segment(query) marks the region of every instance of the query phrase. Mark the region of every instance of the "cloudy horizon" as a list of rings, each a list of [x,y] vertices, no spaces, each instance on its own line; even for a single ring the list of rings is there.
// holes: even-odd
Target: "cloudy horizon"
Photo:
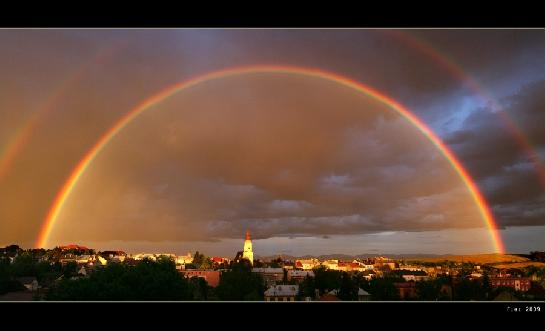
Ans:
[[[252,232],[256,254],[268,256],[290,250],[290,255],[341,253],[358,254],[376,250],[386,254],[485,253],[493,251],[490,235],[476,205],[464,183],[439,150],[416,128],[384,103],[332,81],[292,74],[268,73],[224,78],[206,82],[177,94],[135,119],[98,155],[70,195],[51,234],[50,243],[88,243],[101,247],[137,252],[155,247],[180,253],[198,250],[214,255],[235,253],[247,228]],[[0,30],[0,41],[5,46],[0,54],[0,163],[14,155],[10,163],[4,162],[0,182],[0,242],[32,247],[55,197],[76,164],[107,129],[139,102],[175,83],[222,68],[261,64],[276,64],[317,68],[355,79],[405,105],[443,140],[465,167],[488,202],[508,252],[522,253],[545,248],[545,184],[539,174],[545,158],[545,34],[543,30],[282,30],[163,29],[159,30],[15,30]],[[18,138],[34,119],[36,123],[24,141]],[[475,91],[475,81],[483,91]]]

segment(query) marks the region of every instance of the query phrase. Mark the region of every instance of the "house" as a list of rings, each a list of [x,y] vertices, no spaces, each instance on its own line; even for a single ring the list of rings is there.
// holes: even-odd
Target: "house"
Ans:
[[[370,301],[371,295],[366,291],[360,288],[358,290],[358,301]]]
[[[334,270],[338,270],[339,266],[339,260],[327,260],[323,262],[322,261],[321,265],[328,269]]]
[[[267,289],[264,293],[265,301],[295,301],[296,297],[299,292],[299,285],[273,285]]]
[[[310,277],[314,277],[315,275],[313,271],[311,270],[288,270],[287,273],[287,277],[288,281],[295,280],[293,281],[299,282],[303,281],[307,276]]]
[[[77,263],[76,260],[77,256],[73,254],[66,254],[60,258],[59,261],[61,264],[65,265],[69,263]]]
[[[478,279],[483,277],[483,274],[479,272],[472,272],[470,276],[473,279]]]
[[[396,288],[401,299],[406,299],[415,298],[416,296],[416,289],[415,282],[402,282],[398,283],[394,283],[395,288]]]
[[[180,270],[180,273],[186,277],[187,278],[198,277],[202,278],[206,280],[209,286],[214,287],[216,287],[219,283],[221,272],[222,271],[216,270],[207,270],[193,269],[189,269],[187,270]]]
[[[376,276],[376,272],[367,270],[360,273],[361,276],[368,281],[369,281]]]
[[[400,265],[398,268],[398,270],[415,271],[422,271],[422,268],[414,265]]]
[[[16,280],[22,284],[27,290],[32,291],[36,291],[39,287],[38,281],[37,281],[36,277],[20,277],[16,279]]]
[[[227,263],[227,265],[230,261],[230,259],[229,258],[221,257],[212,257],[211,260],[214,264],[222,264]]]
[[[424,271],[421,270],[419,271],[399,270],[396,272],[406,281],[424,281],[428,279],[429,278],[428,274]]]
[[[97,263],[94,264],[97,265],[101,265],[103,266],[107,264],[107,260],[101,256],[99,255],[97,255],[96,258]]]
[[[502,286],[510,287],[516,290],[516,291],[520,291],[525,292],[529,290],[531,286],[531,282],[530,278],[522,277],[490,277],[490,285],[495,288]]]
[[[90,255],[82,255],[80,256],[76,256],[75,258],[75,262],[79,264],[86,264],[90,262],[92,262],[92,256]]]
[[[319,301],[343,301],[338,298],[339,290],[340,289],[335,289],[325,294],[321,297]],[[370,301],[371,295],[366,291],[361,288],[358,288],[358,301]]]
[[[347,272],[356,271],[362,272],[367,270],[367,268],[358,262],[356,261],[352,261],[354,262],[338,262],[337,269],[338,270]]]
[[[86,277],[87,275],[87,271],[85,267],[83,266],[79,269],[78,274],[78,276],[81,276]]]
[[[283,280],[284,276],[284,269],[282,268],[252,268],[252,272],[260,274],[263,278],[267,286],[275,285],[277,282],[281,282]]]
[[[318,259],[312,258],[310,259],[300,259],[295,261],[295,268],[305,270],[311,270],[319,266],[320,266],[320,262]]]
[[[112,262],[123,262],[127,256],[127,255],[125,252],[121,251],[103,251],[98,254],[107,260],[109,260]]]
[[[149,259],[153,261],[156,261],[156,257],[154,254],[148,253],[141,253],[133,256],[133,259],[138,261],[140,260]]]

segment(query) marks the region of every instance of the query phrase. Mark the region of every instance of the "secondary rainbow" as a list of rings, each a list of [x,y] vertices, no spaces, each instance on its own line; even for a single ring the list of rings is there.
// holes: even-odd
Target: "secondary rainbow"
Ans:
[[[0,181],[2,181],[9,173],[18,155],[22,153],[26,145],[27,146],[36,130],[49,114],[53,112],[59,105],[62,100],[74,85],[82,80],[92,67],[103,63],[117,54],[125,45],[125,43],[120,43],[99,51],[96,55],[82,65],[65,79],[59,86],[59,88],[49,97],[41,108],[33,113],[25,123],[13,135],[0,155]]]
[[[462,67],[446,54],[442,53],[428,42],[405,31],[401,30],[384,30],[388,35],[392,36],[398,40],[428,57],[445,70],[452,76],[462,82],[489,106],[499,117],[516,142],[526,155],[533,166],[542,188],[545,189],[545,165],[535,147],[517,124],[515,120],[506,112],[497,100],[490,95],[482,85],[473,77],[465,72]]]
[[[97,156],[118,133],[142,113],[178,92],[208,81],[220,78],[249,74],[281,73],[307,76],[329,80],[356,90],[375,99],[387,105],[402,116],[422,133],[438,148],[461,178],[475,202],[485,224],[489,231],[492,242],[496,251],[500,253],[504,253],[504,247],[494,219],[484,198],[466,170],[457,158],[433,131],[410,111],[396,101],[384,94],[359,82],[346,77],[319,69],[279,65],[257,65],[231,68],[209,73],[192,78],[173,85],[146,99],[124,115],[106,132],[99,139],[78,163],[56,196],[46,216],[35,245],[39,247],[45,247],[48,243],[48,238],[52,231],[65,203],[79,180]]]

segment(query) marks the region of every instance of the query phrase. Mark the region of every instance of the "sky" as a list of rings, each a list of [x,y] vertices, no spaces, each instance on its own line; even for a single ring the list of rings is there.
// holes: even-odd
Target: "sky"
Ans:
[[[448,254],[491,253],[495,248],[473,197],[444,155],[419,130],[385,103],[330,80],[287,73],[260,73],[213,79],[179,92],[152,107],[130,123],[97,155],[66,200],[47,241],[48,247],[75,242],[99,249],[119,249],[131,252],[171,252],[179,254],[197,250],[213,255],[234,256],[242,247],[245,230],[251,230],[256,255],[289,254]],[[0,245],[15,243],[33,248],[54,200],[79,161],[109,128],[142,101],[176,83],[220,69],[263,64],[315,68],[353,79],[381,92],[409,109],[449,147],[475,182],[488,203],[508,252],[521,253],[545,249],[545,74],[545,30],[484,30],[291,29],[2,29],[0,39]]]

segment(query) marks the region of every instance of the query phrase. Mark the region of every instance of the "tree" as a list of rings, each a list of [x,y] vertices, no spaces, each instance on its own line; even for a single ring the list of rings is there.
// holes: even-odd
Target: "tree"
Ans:
[[[399,293],[393,283],[397,280],[393,278],[385,277],[387,278],[375,278],[370,281],[369,288],[369,292],[371,295],[371,299],[375,301],[400,300]]]
[[[436,280],[430,280],[426,281],[420,281],[416,283],[416,288],[417,296],[419,300],[428,301],[433,301],[438,300],[441,295],[441,283]]]
[[[210,287],[205,279],[201,277],[193,277],[189,279],[189,285],[193,300],[204,301],[208,300],[208,295]]]
[[[74,280],[65,278],[50,290],[46,296],[46,300],[96,300],[101,301],[120,300],[189,300],[193,299],[188,281],[176,270],[174,262],[169,259],[160,259],[156,262],[148,259],[144,259],[134,267],[118,263],[110,264],[91,273],[89,278],[85,278]]]
[[[239,301],[250,301],[263,300],[263,296],[265,289],[263,278],[259,274],[251,272],[251,264],[247,260],[243,260],[238,263],[233,263],[230,271],[222,272],[219,283],[215,290],[215,292],[220,300]]]
[[[11,272],[14,277],[36,276],[35,262],[31,254],[27,252],[23,252],[15,258],[11,267]]]
[[[192,263],[195,267],[197,269],[208,269],[212,268],[213,264],[209,258],[203,254],[201,254],[197,251],[196,250]]]
[[[355,282],[352,279],[348,273],[344,272],[343,271],[341,278],[341,282],[338,294],[339,299],[343,300],[344,301],[356,301],[358,298],[358,292],[359,288]]]
[[[316,288],[315,281],[314,277],[310,277],[308,274],[300,284],[299,299],[299,300],[303,299],[307,297],[314,298],[315,296],[315,290]]]
[[[198,268],[199,268],[203,261],[204,261],[205,257],[204,255],[199,253],[199,251],[196,251],[194,255],[192,263]]]
[[[315,277],[315,286],[319,291],[321,295],[332,290],[339,289],[341,282],[341,272],[334,270],[329,270],[322,266],[321,267],[314,269]]]
[[[68,262],[63,268],[63,272],[64,278],[70,278],[76,276],[78,272],[77,267],[78,267],[76,262],[70,261],[72,262]]]

